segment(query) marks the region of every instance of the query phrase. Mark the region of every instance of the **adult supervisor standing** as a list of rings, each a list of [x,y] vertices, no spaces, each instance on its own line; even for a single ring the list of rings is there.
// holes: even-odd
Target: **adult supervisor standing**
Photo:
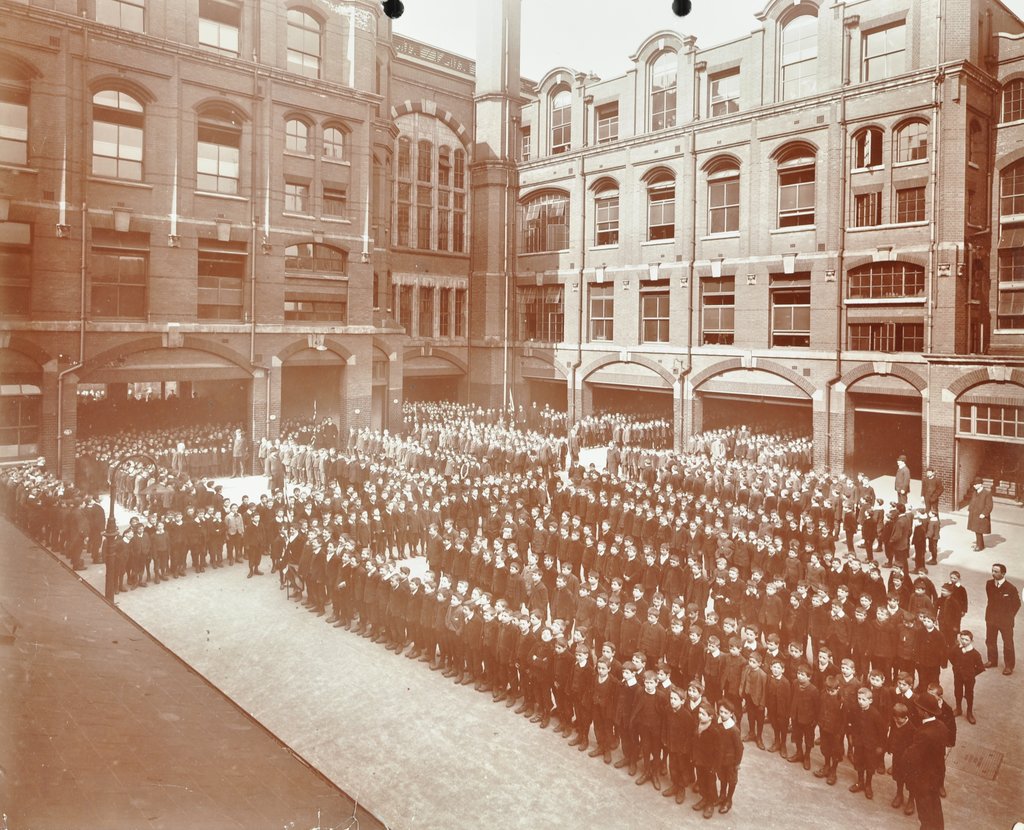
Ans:
[[[940,793],[945,775],[945,754],[948,736],[948,729],[938,718],[940,711],[938,700],[928,693],[921,693],[912,700],[921,714],[921,721],[904,756],[904,762],[908,771],[908,785],[917,807],[921,830],[943,830],[944,821]]]
[[[986,488],[981,478],[975,478],[968,508],[968,530],[975,533],[976,541],[974,550],[979,551],[985,548],[984,534],[991,533],[991,513],[993,506],[992,492]]]
[[[232,478],[246,475],[246,461],[248,454],[248,443],[246,437],[241,429],[236,429],[232,442]]]
[[[1003,675],[1011,675],[1015,665],[1015,652],[1013,640],[1014,619],[1021,606],[1021,597],[1017,587],[1005,579],[1007,570],[1005,565],[997,563],[992,566],[992,578],[986,582],[987,603],[985,616],[986,624],[986,642],[988,654],[987,667],[993,668],[998,665],[998,638],[1002,636],[1004,663]]]

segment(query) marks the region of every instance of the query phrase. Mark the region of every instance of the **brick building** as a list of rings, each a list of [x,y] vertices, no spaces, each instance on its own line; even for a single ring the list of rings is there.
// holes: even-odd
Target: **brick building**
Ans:
[[[537,82],[536,96],[520,110],[515,302],[519,329],[515,373],[536,399],[562,402],[572,413],[622,407],[671,417],[679,439],[702,429],[741,422],[812,431],[819,463],[877,474],[894,472],[896,456],[906,454],[915,478],[932,463],[951,497],[961,498],[975,475],[987,477],[1004,493],[1021,480],[1024,431],[1024,266],[1022,110],[1024,25],[998,2],[945,3],[868,0],[856,3],[772,2],[731,42],[705,49],[672,31],[656,32],[637,47],[629,73],[606,80],[557,66]]]
[[[376,2],[237,0],[0,0],[0,376],[3,410],[1,453],[9,457],[40,455],[69,475],[83,401],[172,393],[211,402],[218,413],[249,424],[253,439],[277,435],[282,418],[322,413],[342,427],[394,426],[402,398],[464,398],[488,404],[546,402],[578,415],[600,408],[638,409],[672,418],[678,443],[695,430],[741,421],[813,431],[819,463],[879,473],[905,452],[915,476],[930,462],[957,499],[977,473],[1010,490],[1020,476],[1024,410],[1024,24],[996,1],[769,2],[729,43],[704,48],[673,31],[656,32],[638,46],[626,75],[605,80],[559,66],[534,83],[519,77],[519,0],[491,0],[478,6],[478,62],[394,34]]]

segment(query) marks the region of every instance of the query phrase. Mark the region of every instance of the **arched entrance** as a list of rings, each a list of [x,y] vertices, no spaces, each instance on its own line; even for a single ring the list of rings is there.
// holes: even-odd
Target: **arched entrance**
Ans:
[[[920,392],[909,380],[893,375],[868,374],[849,385],[846,390],[848,418],[852,418],[852,427],[847,430],[846,455],[847,469],[873,477],[894,474],[899,456],[905,456],[913,479],[922,478],[922,401]]]
[[[673,388],[669,380],[657,371],[641,363],[616,361],[604,363],[584,377],[585,400],[589,397],[589,405],[584,408],[585,413],[611,412],[633,414],[650,419],[662,419],[671,422],[673,417]]]
[[[415,402],[438,401],[461,401],[465,399],[466,374],[465,367],[460,365],[451,355],[424,347],[425,348],[405,354],[403,365],[403,396],[405,401]]]
[[[568,388],[566,378],[553,361],[534,356],[523,356],[519,362],[519,372],[524,384],[524,400],[516,399],[517,404],[522,403],[527,410],[542,409],[546,406],[555,411],[566,412],[568,405]]]
[[[328,349],[322,344],[318,347],[300,349],[285,358],[281,368],[281,415],[282,423],[292,420],[321,420],[330,417],[336,425],[341,423],[345,360],[341,355]]]
[[[697,412],[695,432],[745,425],[757,432],[812,435],[812,402],[807,392],[786,378],[767,370],[753,368],[749,369],[728,369],[703,379],[698,376],[698,384],[694,391],[695,405]]]

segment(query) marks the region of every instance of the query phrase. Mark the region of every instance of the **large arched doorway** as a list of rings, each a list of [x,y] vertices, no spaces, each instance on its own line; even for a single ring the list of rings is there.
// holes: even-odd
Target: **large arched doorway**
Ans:
[[[661,419],[671,422],[673,415],[673,388],[669,381],[653,369],[636,362],[612,362],[601,366],[585,377],[584,382],[589,393],[590,404],[586,414],[606,412],[632,414],[647,419]]]
[[[896,375],[867,375],[850,385],[846,391],[848,412],[852,414],[852,435],[848,433],[846,448],[848,470],[866,473],[870,478],[895,474],[897,458],[905,456],[913,479],[922,478],[922,402],[919,390],[906,380]]]
[[[527,410],[548,408],[560,412],[568,411],[568,388],[566,379],[553,362],[534,356],[525,356],[519,360],[519,372],[524,384],[524,400],[516,399],[516,404],[523,403]]]
[[[324,347],[306,348],[293,353],[284,360],[281,370],[281,412],[282,424],[291,420],[315,420],[319,422],[330,417],[336,425],[341,423],[345,360],[341,355]]]
[[[733,369],[714,375],[701,383],[694,393],[696,406],[699,410],[699,419],[695,420],[702,431],[746,425],[755,432],[809,435],[813,432],[812,401],[806,392],[783,377],[761,369]]]
[[[415,353],[405,356],[403,368],[403,396],[405,401],[414,402],[445,401],[461,401],[465,399],[466,374],[464,369],[445,356],[435,352],[429,354]]]

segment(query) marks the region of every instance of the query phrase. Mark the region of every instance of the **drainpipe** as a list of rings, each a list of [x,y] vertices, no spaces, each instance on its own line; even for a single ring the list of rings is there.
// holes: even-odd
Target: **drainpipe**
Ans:
[[[689,262],[687,268],[687,330],[686,361],[685,366],[680,372],[677,379],[681,388],[681,396],[686,379],[693,369],[694,289],[694,283],[696,278],[695,263],[697,240],[697,170],[696,125],[690,129],[690,147],[691,217]],[[683,445],[683,436],[680,435],[680,451]],[[685,425],[685,415],[683,419]]]
[[[86,228],[87,204],[83,201],[81,205],[81,213],[82,219],[80,253],[80,298],[79,321],[79,341],[78,358],[74,364],[59,372],[57,378],[58,387],[57,416],[57,471],[58,477],[63,478],[62,472],[63,468],[63,406],[64,390],[63,383],[65,376],[79,369],[84,365],[86,321],[86,279],[87,275]]]
[[[842,378],[842,345],[843,341],[845,246],[846,241],[848,165],[849,142],[846,106],[846,89],[851,82],[849,65],[853,27],[859,24],[859,16],[845,22],[842,48],[843,82],[839,99],[840,112],[839,125],[842,143],[839,200],[839,239],[836,263],[836,316],[834,366],[833,375],[826,380],[826,452],[825,463],[826,469],[831,470],[832,439],[832,394],[835,386]]]
[[[586,258],[587,196],[585,169],[586,151],[589,145],[588,124],[589,105],[586,90],[586,77],[584,74],[582,82],[583,112],[582,145],[584,152],[579,156],[580,166],[580,180],[582,228],[580,242],[580,266],[577,272],[579,295],[577,306],[577,324],[576,355],[570,366],[570,378],[572,385],[569,410],[571,414],[569,421],[569,431],[573,428],[579,420],[579,416],[575,393],[577,385],[577,377],[582,364],[582,348],[584,319],[583,310],[585,299],[585,288],[584,277]]]

